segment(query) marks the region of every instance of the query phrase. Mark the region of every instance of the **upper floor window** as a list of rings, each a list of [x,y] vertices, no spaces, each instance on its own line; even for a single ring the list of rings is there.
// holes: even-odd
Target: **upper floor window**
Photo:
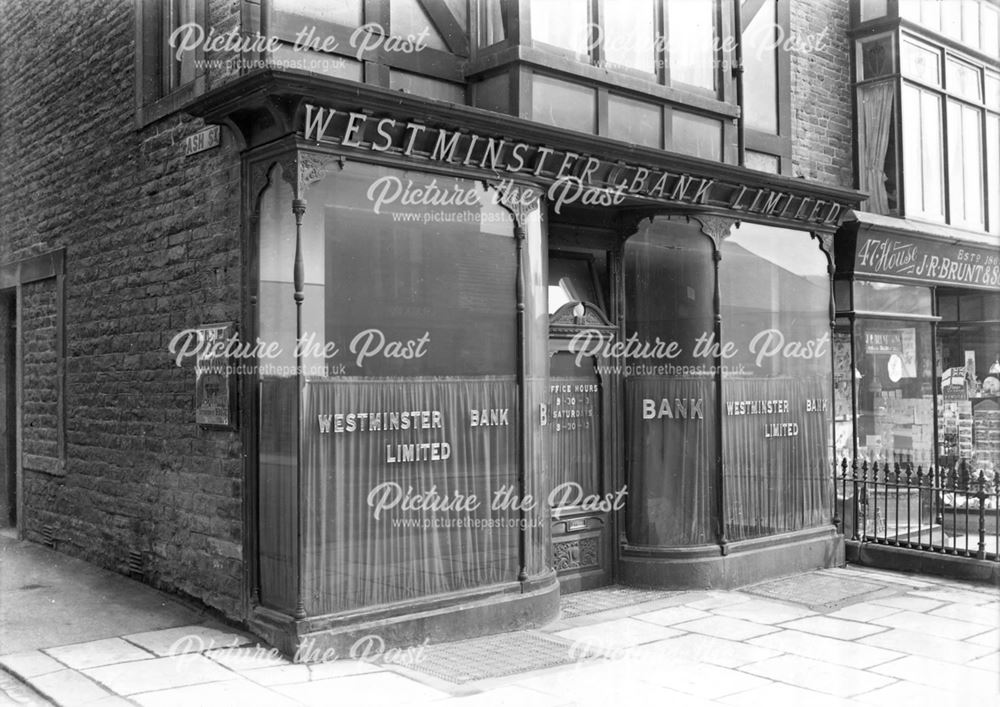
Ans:
[[[140,113],[140,122],[145,123],[175,109],[190,96],[198,79],[204,74],[200,66],[203,55],[203,40],[208,30],[205,24],[205,0],[136,0],[137,32],[136,67],[137,83],[137,103]]]
[[[613,0],[532,0],[528,3],[531,43],[568,54],[581,61],[614,70],[635,73],[656,82],[718,97],[722,54],[719,23],[719,3],[715,0],[629,0],[627,7]]]
[[[961,43],[967,47],[993,57],[1000,55],[1000,45],[997,40],[1000,35],[1000,7],[992,0],[898,0],[899,14],[901,18],[911,21],[929,30]]]
[[[923,219],[1000,235],[1000,56],[994,48],[991,62],[976,54],[988,46],[994,32],[979,32],[983,18],[996,25],[998,4],[983,1],[950,3],[955,17],[946,18],[939,2],[909,3],[899,0],[899,16],[932,31],[918,30],[888,18],[884,32],[873,35],[861,29],[856,40],[856,102],[859,156],[859,187],[869,194],[866,209],[878,213]],[[962,30],[964,17],[977,17],[976,32]],[[861,2],[858,17],[861,21],[878,18],[865,16],[872,3]]]

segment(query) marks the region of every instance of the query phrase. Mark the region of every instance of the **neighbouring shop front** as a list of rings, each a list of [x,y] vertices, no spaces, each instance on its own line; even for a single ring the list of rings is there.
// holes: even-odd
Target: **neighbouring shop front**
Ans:
[[[257,368],[240,379],[241,418],[249,449],[248,492],[254,511],[251,626],[285,651],[344,651],[369,633],[398,646],[542,624],[557,616],[559,593],[616,582],[665,587],[730,586],[838,562],[843,547],[833,523],[832,238],[841,217],[860,194],[528,123],[500,122],[478,111],[324,79],[308,89],[271,71],[195,108],[211,120],[228,122],[245,138],[246,314],[239,330],[257,345]]]
[[[838,456],[882,466],[899,464],[941,474],[957,473],[960,488],[968,488],[969,475],[984,472],[989,480],[1000,467],[1000,249],[986,237],[967,236],[947,229],[859,212],[847,219],[837,240],[837,323],[834,338]]]

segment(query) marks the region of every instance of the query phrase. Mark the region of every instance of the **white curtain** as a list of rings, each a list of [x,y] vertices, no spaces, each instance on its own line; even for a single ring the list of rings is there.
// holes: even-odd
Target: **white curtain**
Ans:
[[[884,214],[888,212],[888,202],[885,181],[884,165],[888,147],[894,101],[894,88],[891,82],[863,85],[858,89],[859,117],[859,131],[861,142],[861,189],[869,194],[867,210],[875,213]]]

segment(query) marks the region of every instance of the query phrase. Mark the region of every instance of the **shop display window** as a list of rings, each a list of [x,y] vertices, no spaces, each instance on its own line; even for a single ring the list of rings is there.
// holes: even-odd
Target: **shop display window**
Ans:
[[[857,370],[857,446],[859,460],[880,463],[906,463],[926,467],[933,463],[934,415],[931,324],[927,322],[888,319],[866,319],[857,321],[855,333],[855,363]]]
[[[827,260],[815,240],[805,233],[745,223],[723,241],[720,275],[722,327],[723,353],[723,471],[728,539],[740,540],[821,525],[829,515],[832,416],[831,383],[830,288]]]
[[[260,378],[261,592],[264,604],[288,611],[294,594],[295,519],[303,513],[302,573],[306,613],[316,615],[516,580],[519,571],[517,509],[493,505],[497,492],[518,493],[519,396],[517,383],[516,246],[512,217],[481,182],[351,163],[310,188],[302,232],[306,280],[303,320],[305,351],[301,383],[289,369],[276,368]],[[295,315],[292,288],[295,224],[290,215],[291,194],[278,169],[262,200],[259,335],[294,349]],[[531,260],[528,322],[546,322],[544,280],[535,274],[543,251],[537,217],[529,231],[525,260]],[[301,473],[296,470],[296,406],[301,404]],[[530,378],[543,388],[545,373]],[[305,487],[295,489],[297,472]]]

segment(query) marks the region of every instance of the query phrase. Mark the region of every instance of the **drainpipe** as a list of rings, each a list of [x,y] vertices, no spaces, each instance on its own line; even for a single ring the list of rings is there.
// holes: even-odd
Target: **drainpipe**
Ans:
[[[738,166],[745,166],[745,127],[744,106],[743,53],[742,20],[739,4],[740,0],[733,0],[734,6],[734,32],[736,39],[734,53],[734,64],[732,68],[732,74],[735,80],[736,90],[736,101],[740,111],[737,121],[737,134]],[[269,2],[269,0],[262,0],[262,2]]]

